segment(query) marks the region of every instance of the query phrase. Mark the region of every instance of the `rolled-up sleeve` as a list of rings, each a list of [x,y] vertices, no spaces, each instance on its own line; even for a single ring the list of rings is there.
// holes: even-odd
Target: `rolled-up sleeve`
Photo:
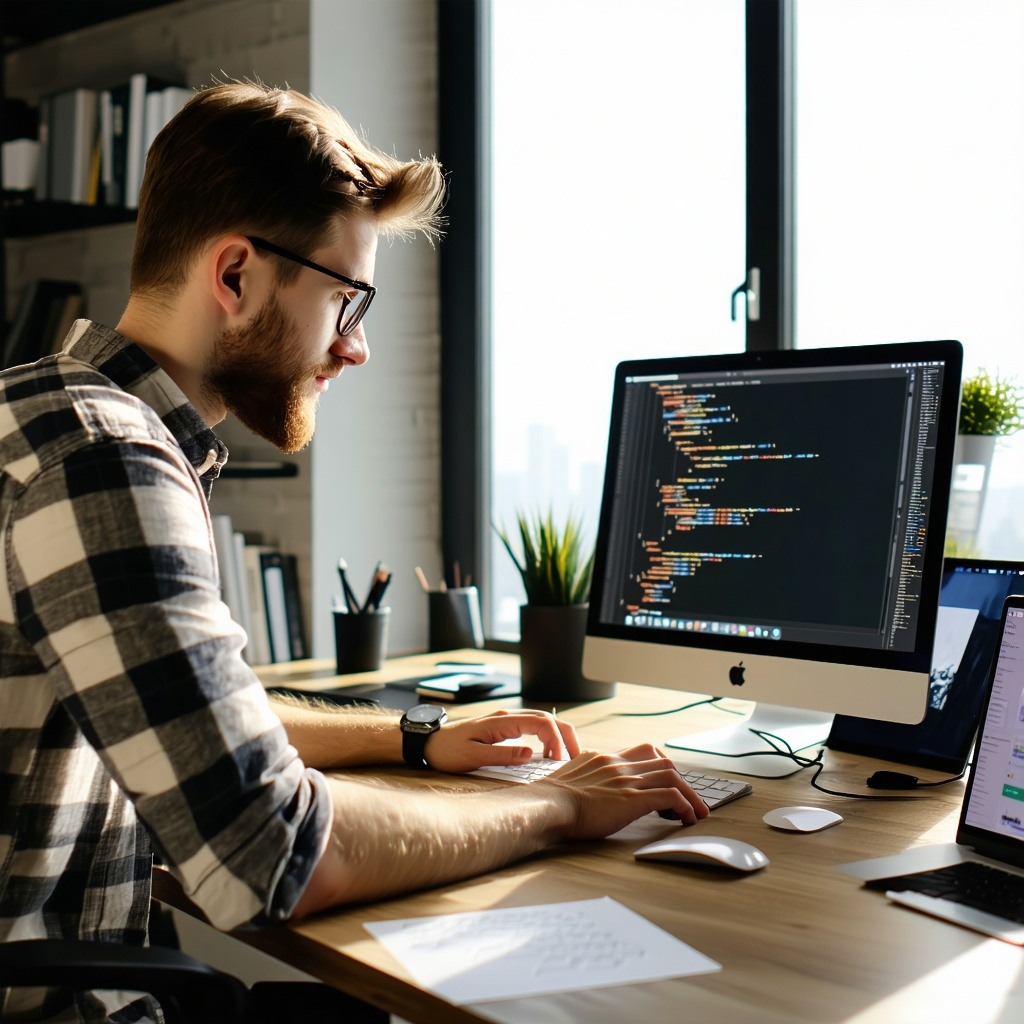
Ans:
[[[208,510],[192,469],[173,443],[135,438],[92,442],[43,468],[27,483],[11,519],[7,540],[8,577],[20,630],[39,655],[60,704],[98,754],[115,784],[127,795],[163,861],[217,927],[227,929],[286,920],[304,890],[326,842],[332,813],[325,779],[301,762],[267,700],[261,683],[240,656],[246,639],[221,600]]]

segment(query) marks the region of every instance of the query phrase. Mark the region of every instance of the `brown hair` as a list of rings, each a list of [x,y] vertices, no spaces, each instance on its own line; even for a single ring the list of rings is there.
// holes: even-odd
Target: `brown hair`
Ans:
[[[386,234],[422,231],[431,239],[439,235],[445,179],[435,158],[403,162],[366,144],[335,109],[297,92],[250,82],[227,82],[200,90],[156,137],[149,151],[140,194],[136,240],[131,273],[131,291],[177,290],[184,283],[193,260],[209,241],[232,232],[262,236],[303,255],[313,252],[328,239],[338,215],[359,211],[372,214]],[[278,276],[283,282],[299,271],[296,264],[279,261]]]

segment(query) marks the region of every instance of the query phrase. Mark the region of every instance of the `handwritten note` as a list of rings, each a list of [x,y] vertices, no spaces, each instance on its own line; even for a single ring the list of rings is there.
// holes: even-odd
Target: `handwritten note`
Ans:
[[[722,966],[607,896],[599,899],[364,924],[419,983],[456,1005],[639,982],[718,971]]]

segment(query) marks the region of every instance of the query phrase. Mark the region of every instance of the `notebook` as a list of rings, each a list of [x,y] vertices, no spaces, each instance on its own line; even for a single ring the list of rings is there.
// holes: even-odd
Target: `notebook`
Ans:
[[[836,715],[827,743],[830,748],[955,774],[964,771],[972,746],[989,677],[1004,600],[1010,594],[1024,591],[1024,562],[971,559],[946,559],[944,563],[927,710],[922,723],[910,725]]]
[[[893,901],[1024,947],[1024,594],[1006,598],[996,656],[988,682],[982,717],[956,836],[958,862],[923,871],[868,878],[866,886],[884,891]]]

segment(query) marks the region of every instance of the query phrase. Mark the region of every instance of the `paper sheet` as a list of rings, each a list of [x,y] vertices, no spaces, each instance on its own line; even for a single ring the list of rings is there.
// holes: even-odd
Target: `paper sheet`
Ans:
[[[599,899],[372,923],[364,925],[413,976],[418,983],[456,1005],[647,981],[718,971],[722,966],[607,896]]]

